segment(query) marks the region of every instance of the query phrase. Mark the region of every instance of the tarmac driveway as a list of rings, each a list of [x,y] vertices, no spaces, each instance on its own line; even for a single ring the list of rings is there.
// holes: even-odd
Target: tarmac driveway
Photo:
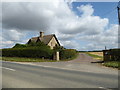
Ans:
[[[86,63],[97,62],[101,60],[96,60],[92,58],[93,57],[86,55],[88,54],[83,53],[79,53],[79,56],[75,59],[68,62],[77,63]]]

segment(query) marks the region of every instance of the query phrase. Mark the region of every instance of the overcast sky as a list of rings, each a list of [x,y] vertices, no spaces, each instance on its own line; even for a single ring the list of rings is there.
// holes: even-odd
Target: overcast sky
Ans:
[[[66,2],[63,0],[59,0],[62,2],[36,2],[38,3],[32,2],[7,2],[2,3],[2,37],[0,37],[1,40],[2,38],[2,43],[0,46],[0,48],[9,48],[13,46],[17,43],[25,44],[32,37],[39,36],[39,32],[41,31],[45,32],[46,36],[48,34],[55,34],[58,39],[60,42],[60,44],[66,48],[71,48],[79,50],[103,50],[106,45],[108,49],[109,48],[116,48],[118,45],[118,30],[117,9],[117,2],[70,2]],[[1,17],[1,12],[0,15]]]

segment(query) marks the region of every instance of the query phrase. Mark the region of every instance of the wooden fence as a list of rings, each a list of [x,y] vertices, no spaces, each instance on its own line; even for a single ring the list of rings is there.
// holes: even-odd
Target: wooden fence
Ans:
[[[103,50],[103,53],[104,61],[120,61],[120,49],[111,49],[107,50]]]

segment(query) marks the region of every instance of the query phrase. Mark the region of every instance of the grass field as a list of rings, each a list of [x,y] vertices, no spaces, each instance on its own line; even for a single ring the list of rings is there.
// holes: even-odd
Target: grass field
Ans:
[[[103,60],[103,52],[86,52],[86,54],[87,54],[95,59]]]
[[[102,56],[103,58],[103,52],[90,52],[88,53],[92,54],[99,56]]]

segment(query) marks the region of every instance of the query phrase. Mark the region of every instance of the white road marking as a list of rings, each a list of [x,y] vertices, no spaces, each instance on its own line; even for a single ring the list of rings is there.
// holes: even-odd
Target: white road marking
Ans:
[[[97,87],[105,90],[113,90],[108,88],[103,87]]]
[[[103,88],[104,90],[104,87],[100,87],[98,88]]]
[[[4,69],[11,70],[11,71],[15,71],[17,70],[5,67],[1,67]]]

